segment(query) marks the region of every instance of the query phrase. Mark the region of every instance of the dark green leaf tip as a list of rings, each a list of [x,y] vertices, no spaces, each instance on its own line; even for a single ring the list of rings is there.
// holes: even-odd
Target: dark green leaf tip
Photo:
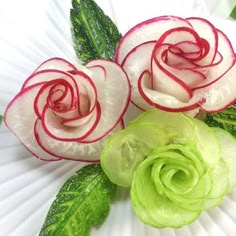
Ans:
[[[116,26],[112,21],[93,0],[72,0],[72,8],[70,12],[70,18],[72,26],[71,30],[74,46],[75,51],[79,59],[84,63],[88,62],[90,60],[98,58],[111,59],[111,61],[114,57],[115,50],[117,45],[120,40],[121,36]]]

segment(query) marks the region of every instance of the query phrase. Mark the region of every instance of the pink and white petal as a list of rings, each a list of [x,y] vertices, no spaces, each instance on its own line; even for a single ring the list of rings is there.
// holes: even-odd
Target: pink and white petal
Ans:
[[[171,54],[177,56],[181,57],[178,59],[185,58],[185,62],[190,63],[190,61],[188,62],[187,58],[188,59],[194,59],[198,58],[201,54],[202,50],[202,47],[196,43],[195,43],[188,41],[182,41],[178,43],[170,46],[169,49],[169,53],[173,53]],[[180,63],[182,64],[181,60]],[[168,57],[169,59],[169,56]]]
[[[185,102],[183,102],[179,100],[175,97],[174,96],[151,89],[151,76],[149,72],[145,71],[141,76],[139,80],[138,88],[141,95],[146,101],[148,103],[154,107],[161,109],[161,110],[177,112],[184,112],[192,110],[198,108],[199,104],[203,101],[202,97],[198,96],[192,97],[189,101]]]
[[[97,103],[97,89],[95,84],[93,80],[86,74],[80,71],[77,71],[73,76],[77,84],[77,86],[79,89],[79,98],[83,99],[81,100],[82,101],[78,100],[79,104],[79,111],[81,115],[84,115],[82,110],[85,108],[83,103],[86,102],[83,100],[84,96],[86,96],[89,100],[89,110],[91,113],[94,109]]]
[[[196,66],[190,59],[193,57],[198,56],[199,52],[195,52],[193,51],[190,53],[183,52],[183,51],[178,53],[177,51],[173,51],[175,50],[179,50],[176,48],[177,49],[172,49],[175,47],[170,46],[162,55],[162,59],[166,64],[175,68],[184,69],[189,68],[196,68]],[[186,41],[186,44],[191,44],[190,42],[188,43]]]
[[[218,80],[209,86],[207,86],[201,89],[194,91],[195,96],[201,96],[205,98],[205,102],[201,106],[202,109],[208,112],[217,112],[225,109],[229,106],[236,102],[236,63],[233,67]]]
[[[40,83],[43,82],[47,82],[51,81],[55,79],[63,79],[70,83],[74,89],[74,93],[76,94],[78,93],[78,89],[77,84],[75,80],[71,74],[59,70],[51,69],[46,69],[48,70],[39,71],[35,73],[34,73],[29,77],[27,78],[22,87],[22,89],[26,89],[25,88],[34,84]]]
[[[78,141],[82,139],[83,139],[91,134],[97,126],[97,125],[100,120],[101,113],[100,109],[99,104],[98,104],[92,113],[90,119],[86,120],[86,124],[81,123],[81,126],[73,127],[76,125],[75,124],[68,126],[63,124],[63,120],[62,118],[57,116],[48,106],[45,106],[42,117],[42,124],[43,128],[48,135],[57,140],[66,141]],[[76,120],[72,121],[70,122],[76,122]]]
[[[35,72],[47,69],[54,69],[64,71],[74,71],[78,69],[74,66],[74,65],[62,58],[56,57],[55,57],[47,60],[37,67],[35,71],[34,70],[34,74]]]
[[[153,76],[153,80],[152,85],[154,89],[159,91],[176,97],[177,99],[185,102],[192,96],[191,87],[197,84],[206,78],[202,73],[193,70],[185,69],[176,69],[167,65],[165,62],[166,60],[168,64],[168,51],[171,46],[169,45],[177,45],[182,42],[185,42],[186,45],[191,45],[191,49],[193,44],[201,45],[200,39],[196,32],[189,28],[183,27],[167,30],[158,40],[153,51],[152,70]],[[171,56],[169,63],[174,64],[173,60],[179,58]],[[175,62],[179,64],[179,61]],[[189,42],[189,44],[186,43]]]
[[[135,26],[128,31],[123,37],[120,42],[117,48],[115,55],[115,61],[121,64],[128,53],[136,46],[148,41],[158,40],[164,33],[170,29],[180,27],[185,27],[192,28],[192,27],[188,21],[182,18],[174,16],[160,16],[162,17],[157,17],[140,23]]]
[[[96,113],[97,113],[99,117],[97,120],[97,122],[99,122],[101,114],[101,109],[99,103],[97,103],[93,110],[90,111],[90,112],[83,116],[78,116],[77,118],[66,120],[63,121],[62,124],[69,127],[80,127],[84,125],[87,126],[89,123],[90,119],[93,119],[94,114],[94,110],[96,110],[95,114]]]
[[[52,108],[61,102],[60,101],[67,99],[66,103],[64,100],[64,106],[70,107],[73,106],[73,101],[74,95],[72,86],[63,79],[55,79],[48,82],[44,83],[41,87],[34,100],[34,108],[37,115],[40,119],[42,116],[43,110],[46,104],[47,106],[47,104],[54,110],[55,114],[57,110],[60,110],[55,107],[55,109]]]
[[[212,63],[216,55],[216,54],[218,47],[218,35],[217,30],[212,23],[205,19],[197,17],[190,17],[192,18],[187,18],[188,22],[193,26],[194,30],[198,33],[200,37],[205,39],[208,43],[209,41],[210,49],[205,57],[197,62],[198,65],[207,65]]]
[[[99,77],[94,70],[92,77],[93,81],[95,84],[97,89],[98,101],[101,107],[101,118],[96,128],[83,142],[92,142],[96,141],[100,139],[109,133],[118,123],[122,118],[126,111],[129,103],[130,97],[130,86],[129,81],[125,72],[119,65],[114,62],[106,60],[101,59],[97,59],[89,62],[86,67],[89,67],[99,65],[105,68],[106,72],[106,79]]]
[[[160,47],[154,48],[152,58],[152,75],[151,79],[152,81],[151,86],[154,90],[158,91],[167,95],[170,95],[177,98],[179,100],[185,102],[189,100],[191,98],[192,94],[191,88],[184,82],[177,77],[165,68],[162,64],[162,55],[164,51],[168,48],[168,45],[161,45]]]
[[[205,75],[199,71],[198,70],[190,69],[175,68],[166,64],[161,61],[160,64],[165,70],[171,73],[171,75],[176,77],[180,80],[190,88],[192,88],[196,86],[200,83],[205,80]]]
[[[175,45],[182,42],[189,42],[194,44],[201,45],[202,43],[202,42],[199,36],[192,28],[186,27],[175,27],[177,28],[173,28],[169,29],[165,32],[158,38],[156,43],[158,47],[163,44]]]
[[[135,83],[136,83],[141,73],[145,70],[150,70],[151,68],[151,59],[152,53],[156,43],[156,41],[148,41],[137,46],[130,51],[124,59],[122,65],[121,65],[124,69],[126,72],[131,83],[132,86],[134,82]]]
[[[44,83],[40,83],[42,84],[38,84],[30,86],[25,89],[20,91],[13,99],[9,104],[6,109],[4,116],[4,121],[7,126],[16,136],[22,143],[33,155],[42,160],[59,160],[51,155],[50,155],[42,150],[37,143],[35,136],[34,129],[35,121],[37,120],[37,116],[34,110],[34,98]]]
[[[196,87],[198,90],[198,88],[202,88],[216,81],[233,66],[236,62],[236,57],[231,43],[227,37],[224,33],[218,30],[217,29],[218,35],[218,50],[223,59],[220,63],[217,63],[211,67],[208,68],[207,74],[207,78]]]
[[[152,42],[146,42],[142,44],[139,45],[129,52],[123,62],[122,66],[126,72],[128,76],[131,86],[131,101],[132,101],[134,105],[143,110],[151,109],[152,105],[151,107],[140,95],[138,91],[138,80],[143,71],[152,69],[151,68],[151,57],[153,49],[155,45],[155,41],[150,41]]]
[[[37,121],[35,130],[36,130],[38,144],[41,146],[44,151],[49,153],[51,155],[59,157],[57,158],[66,159],[80,161],[91,162],[95,162],[99,161],[100,154],[104,145],[105,142],[108,136],[107,136],[100,140],[96,142],[90,143],[71,142],[67,142],[53,139],[47,134],[40,124],[41,123]],[[121,122],[117,124],[117,125],[109,134],[109,136],[117,132],[123,128],[122,122]]]
[[[86,67],[91,73],[89,74],[91,75],[95,73],[96,73],[99,78],[104,78],[105,81],[106,77],[106,70],[103,66],[99,65],[94,65],[96,66]]]

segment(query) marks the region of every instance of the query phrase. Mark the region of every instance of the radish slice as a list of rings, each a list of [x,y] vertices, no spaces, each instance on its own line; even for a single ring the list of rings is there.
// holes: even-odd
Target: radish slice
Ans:
[[[201,104],[201,108],[206,111],[209,112],[218,112],[225,109],[229,106],[236,102],[236,78],[235,80],[236,74],[236,65],[235,65],[218,80],[211,85],[213,86],[208,86],[201,89],[195,91],[196,96],[201,96],[206,98],[206,99],[205,103]]]
[[[47,69],[53,69],[65,71],[76,71],[77,69],[74,65],[62,58],[54,57],[55,58],[51,58],[45,61],[39,66],[38,66],[34,72],[41,71]]]
[[[146,71],[145,70],[141,76],[140,75],[138,86],[139,91],[141,95],[146,102],[150,104],[154,107],[167,111],[179,112],[188,111],[196,108],[203,102],[202,95],[192,97],[188,102],[182,102],[173,96],[157,91],[150,89],[151,87],[151,77],[150,72]]]
[[[50,107],[55,113],[60,110],[61,112],[61,106],[72,107],[73,105],[73,99],[75,95],[75,94],[73,90],[73,86],[65,80],[63,79],[55,79],[51,81],[43,84],[35,98],[34,104],[34,108],[37,115],[40,119],[42,116],[42,114],[45,104],[49,104]],[[77,95],[78,91],[75,91]],[[65,110],[65,108],[62,109]]]
[[[151,68],[151,57],[153,49],[155,45],[155,41],[151,41],[139,45],[129,52],[129,53],[125,58],[122,65],[125,71],[126,71],[131,84],[131,100],[134,105],[143,110],[147,110],[153,107],[145,101],[140,94],[138,90],[138,82],[137,84],[138,79],[144,70],[150,70]]]
[[[115,61],[121,64],[128,53],[136,46],[148,41],[156,40],[164,33],[168,30],[173,28],[180,27],[185,27],[192,28],[191,24],[189,22],[182,18],[174,16],[160,16],[162,17],[158,17],[142,22],[134,27],[125,34],[121,40],[117,48],[115,56]]]
[[[210,42],[210,49],[207,54],[203,59],[197,61],[197,64],[200,65],[204,65],[211,64],[214,60],[217,52],[218,44],[218,34],[216,29],[213,24],[212,24],[208,21],[202,18],[194,17],[190,17],[192,18],[187,18],[187,21],[192,25],[194,29],[199,35],[204,37],[204,39],[208,42]]]
[[[42,125],[48,135],[57,140],[66,141],[78,141],[82,139],[83,139],[91,134],[97,126],[100,119],[101,113],[100,108],[98,105],[96,108],[93,112],[91,116],[89,118],[86,123],[86,125],[77,126],[75,127],[71,126],[67,126],[63,124],[63,119],[59,117],[54,113],[52,112],[50,108],[46,106],[43,112],[42,121]]]
[[[37,142],[35,137],[34,130],[35,121],[37,117],[34,111],[34,101],[31,97],[35,97],[41,87],[43,83],[39,84],[36,84],[28,87],[22,91],[19,92],[15,97],[9,104],[4,115],[5,123],[10,130],[19,138],[24,145],[33,155],[42,160],[53,161],[60,159],[54,156],[53,156],[41,149]],[[24,106],[21,105],[24,104]]]
[[[202,74],[200,71],[188,68],[175,68],[174,66],[170,66],[165,63],[162,61],[160,61],[160,66],[165,69],[164,70],[169,72],[174,76],[183,82],[187,87],[192,88],[193,88],[206,79],[206,77],[203,72]],[[158,75],[157,71],[156,74]],[[188,64],[187,62],[186,64]],[[172,62],[173,64],[173,61]]]
[[[222,62],[215,64],[217,65],[212,65],[212,67],[208,68],[207,77],[207,79],[200,83],[196,88],[197,89],[199,89],[211,84],[219,79],[220,79],[221,76],[229,70],[230,70],[233,65],[234,65],[236,61],[236,57],[231,43],[227,37],[224,33],[218,30],[217,29],[218,35],[218,50],[221,54],[221,57],[224,59],[220,61]]]
[[[116,126],[123,116],[128,107],[130,96],[130,85],[128,79],[126,75],[120,66],[113,62],[107,60],[97,59],[89,62],[85,67],[94,67],[92,77],[97,89],[98,100],[100,104],[101,108],[101,117],[97,126],[93,133],[84,139],[83,142],[94,142],[100,139],[105,136]],[[106,71],[106,77],[98,77],[101,73],[96,74],[96,66],[98,65],[103,66]]]
[[[87,68],[80,64],[74,65],[62,58],[56,57],[49,59],[41,64],[34,72],[34,73],[39,71],[51,69],[59,70],[67,72],[74,74],[77,71],[83,72],[88,75],[90,76],[89,70]]]
[[[188,101],[189,99],[192,95],[191,89],[188,87],[186,83],[185,83],[175,75],[170,73],[163,65],[162,67],[162,63],[157,60],[162,57],[158,54],[162,54],[163,50],[165,50],[168,45],[163,45],[159,47],[158,43],[153,50],[152,65],[152,75],[151,80],[152,78],[152,87],[154,90],[174,96],[175,96],[181,101]]]
[[[94,65],[96,66],[87,67],[87,69],[91,72],[90,75],[94,74],[95,72],[97,77],[102,78],[106,79],[106,70],[103,66],[99,65]]]
[[[40,123],[40,120],[37,120],[35,128],[35,132],[38,144],[44,151],[49,153],[49,155],[55,156],[62,159],[67,159],[71,160],[91,162],[95,162],[99,161],[100,156],[99,156],[102,149],[107,138],[108,137],[122,129],[123,129],[123,123],[121,122],[118,123],[109,134],[102,139],[96,142],[90,143],[89,144],[77,142],[67,142],[53,139],[49,136],[47,134]]]
[[[26,79],[25,83],[23,85],[21,90],[22,90],[31,85],[43,82],[48,82],[57,79],[63,79],[70,83],[73,87],[76,94],[78,90],[77,84],[75,80],[72,75],[66,72],[60,70],[52,69],[46,69],[48,70],[39,71],[34,73]]]

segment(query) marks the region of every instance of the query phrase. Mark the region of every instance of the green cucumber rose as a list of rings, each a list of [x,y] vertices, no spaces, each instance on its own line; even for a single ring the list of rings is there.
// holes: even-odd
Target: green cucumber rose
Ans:
[[[188,224],[195,220],[203,210],[221,202],[224,195],[228,190],[229,186],[228,169],[224,161],[220,161],[220,165],[215,169],[208,168],[200,153],[194,148],[187,146],[175,144],[171,144],[167,146],[155,149],[138,167],[135,172],[131,190],[131,196],[134,209],[141,220],[146,223],[160,228],[168,226],[173,227],[179,227],[183,225]],[[222,177],[220,188],[216,190],[218,177]]]
[[[208,127],[204,122],[180,113],[170,113],[157,110],[149,110],[141,115],[129,124],[126,129],[116,134],[109,139],[101,155],[101,164],[105,172],[112,182],[121,186],[131,187],[131,198],[132,204],[137,215],[144,223],[160,228],[167,227],[179,227],[191,223],[198,218],[202,211],[216,206],[220,204],[225,196],[232,188],[236,183],[236,140],[227,132],[221,129]]]

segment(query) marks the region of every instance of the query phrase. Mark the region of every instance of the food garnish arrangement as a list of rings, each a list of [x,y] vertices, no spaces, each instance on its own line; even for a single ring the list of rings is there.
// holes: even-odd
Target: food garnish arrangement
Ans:
[[[221,29],[216,28],[208,19],[197,17],[183,18],[175,16],[160,16],[138,23],[122,36],[114,23],[93,0],[73,0],[70,13],[71,29],[75,52],[81,63],[73,63],[63,58],[50,58],[36,68],[32,68],[32,73],[25,81],[20,90],[7,106],[3,119],[6,125],[35,157],[43,161],[59,161],[63,159],[88,163],[65,182],[57,194],[49,210],[39,235],[43,236],[90,235],[91,227],[102,224],[106,218],[118,188],[125,188],[129,190],[132,207],[140,221],[156,228],[180,228],[197,220],[203,211],[220,205],[236,184],[236,54],[230,41]],[[139,114],[131,119],[128,114],[131,106],[135,106]]]

